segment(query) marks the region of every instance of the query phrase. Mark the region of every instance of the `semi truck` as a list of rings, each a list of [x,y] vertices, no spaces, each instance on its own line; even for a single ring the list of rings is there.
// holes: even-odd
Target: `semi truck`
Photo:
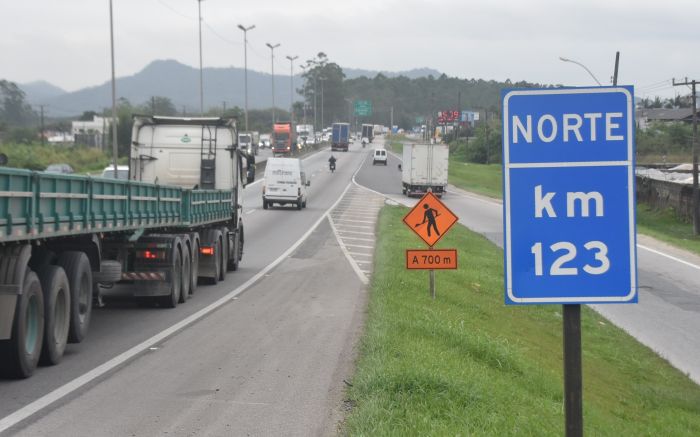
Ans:
[[[331,151],[341,150],[347,152],[349,147],[350,127],[349,123],[333,123],[332,127],[331,144]]]
[[[404,144],[403,149],[403,158],[401,167],[402,171],[402,179],[403,193],[409,197],[413,195],[422,195],[431,189],[434,194],[440,197],[445,193],[448,181],[449,146],[445,144]]]
[[[369,144],[373,141],[374,137],[374,125],[370,124],[363,124],[362,127],[362,140],[366,140]]]
[[[254,181],[254,172],[244,173],[244,166],[253,159],[238,147],[235,120],[227,118],[180,118],[136,115],[133,126],[128,180],[41,172],[0,166],[0,374],[4,377],[30,377],[39,363],[50,365],[60,362],[67,344],[81,342],[88,334],[94,300],[101,298],[101,286],[110,287],[117,283],[128,285],[135,296],[162,307],[172,308],[186,301],[201,282],[215,283],[223,280],[228,270],[236,270],[242,258],[244,242],[242,191],[245,184]]]
[[[273,125],[272,148],[273,156],[290,156],[296,152],[295,150],[296,146],[295,133],[291,122],[278,122]]]
[[[238,134],[238,144],[241,150],[245,151],[249,154],[258,155],[259,141],[259,133],[255,131],[249,132],[242,132]]]

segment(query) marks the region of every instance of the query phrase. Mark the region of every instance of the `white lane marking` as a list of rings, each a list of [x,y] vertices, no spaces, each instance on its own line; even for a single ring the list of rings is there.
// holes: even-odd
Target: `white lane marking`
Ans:
[[[346,247],[353,247],[370,249],[374,249],[374,246],[360,245],[356,244],[352,244],[344,243]],[[343,241],[344,240],[347,238],[343,237]]]
[[[346,236],[342,236],[343,240],[357,240],[362,241],[375,242],[376,239],[371,239],[355,237]]]
[[[340,229],[338,230],[340,234],[346,233],[362,235],[370,235],[374,236],[375,234],[373,233],[357,231],[344,230],[340,230]]]
[[[358,277],[366,286],[369,282],[369,279],[360,269],[356,260],[352,257],[342,241],[342,239],[339,234],[334,224],[332,219],[328,216],[328,221],[335,236],[340,248],[343,253]]]
[[[233,299],[255,283],[294,252],[329,215],[330,211],[336,206],[351,186],[350,182],[334,204],[329,207],[317,221],[290,247],[275,260],[241,285],[216,301],[186,318],[86,373],[78,377],[5,417],[0,420],[0,433],[12,427],[89,383],[135,357],[149,348],[159,343],[212,312]],[[366,276],[364,283],[368,283]]]
[[[366,223],[375,224],[376,222],[377,221],[360,220],[350,219],[338,218],[333,220],[338,221],[353,223]]]
[[[353,256],[371,257],[373,257],[373,254],[371,253],[366,253],[352,252],[348,251],[349,254]]]
[[[657,250],[651,248],[637,243],[637,247],[667,258],[685,265],[695,269],[700,270],[700,266],[686,261],[676,257]]]
[[[370,229],[374,229],[374,226],[355,225],[343,224],[338,224],[338,228],[342,230],[342,229],[349,228]]]

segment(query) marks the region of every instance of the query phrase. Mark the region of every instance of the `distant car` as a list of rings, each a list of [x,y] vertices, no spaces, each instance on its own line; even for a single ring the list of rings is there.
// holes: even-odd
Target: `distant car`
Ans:
[[[128,180],[129,176],[129,165],[117,165],[117,175],[116,179],[123,180]],[[114,166],[112,165],[105,168],[102,173],[100,177],[106,178],[115,179],[114,172]]]
[[[374,150],[373,157],[373,165],[380,164],[387,165],[387,152],[385,149],[379,148]]]
[[[59,164],[52,164],[48,166],[45,170],[45,172],[54,173],[69,174],[73,174],[74,172],[73,168],[70,165],[63,163]]]

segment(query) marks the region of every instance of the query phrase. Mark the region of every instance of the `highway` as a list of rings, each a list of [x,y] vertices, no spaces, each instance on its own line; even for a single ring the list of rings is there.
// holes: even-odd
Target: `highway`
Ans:
[[[40,368],[33,378],[20,381],[0,380],[0,431],[21,435],[85,436],[98,434],[111,435],[153,435],[159,433],[182,435],[333,435],[342,416],[344,380],[349,377],[366,305],[366,283],[371,271],[373,217],[385,198],[410,206],[417,201],[401,195],[399,159],[391,154],[387,166],[373,166],[369,157],[373,144],[365,149],[354,143],[349,153],[335,152],[339,167],[333,175],[327,170],[328,149],[303,158],[311,180],[308,209],[300,211],[280,207],[262,211],[260,181],[245,189],[246,250],[241,269],[216,286],[201,286],[191,300],[173,310],[144,307],[128,299],[117,299],[94,313],[90,335],[82,345],[69,345],[64,361],[58,366]],[[594,309],[667,359],[695,381],[700,383],[700,341],[694,334],[700,330],[700,258],[643,236],[639,237],[639,305],[593,305]],[[443,199],[466,226],[502,246],[502,207],[499,201],[452,188]]]
[[[342,194],[351,187],[351,178],[369,152],[355,143],[348,153],[334,152],[338,160],[336,173],[329,173],[327,160],[331,153],[326,148],[303,159],[305,168],[311,179],[307,209],[280,208],[262,209],[262,185],[259,180],[244,189],[245,252],[240,271],[228,273],[226,280],[214,286],[200,286],[191,300],[171,310],[143,306],[130,299],[120,299],[94,311],[89,337],[81,344],[68,346],[63,362],[57,366],[41,368],[28,380],[0,380],[0,429],[14,433],[31,423],[21,434],[36,435],[48,434],[59,436],[93,435],[98,426],[110,435],[149,435],[181,425],[188,416],[194,428],[205,418],[191,418],[197,409],[204,415],[216,412],[209,407],[218,401],[210,396],[224,390],[228,382],[233,404],[242,406],[229,414],[246,416],[253,434],[273,434],[276,417],[279,433],[289,429],[288,435],[305,435],[304,430],[334,427],[325,405],[339,404],[343,378],[334,378],[347,366],[364,308],[364,283],[347,261],[326,218],[329,209],[340,200]],[[226,435],[231,421],[223,417],[205,434]],[[250,410],[267,403],[275,403],[274,410],[260,409],[257,417]],[[214,378],[218,370],[227,372],[223,378]],[[123,294],[123,287],[113,294]]]

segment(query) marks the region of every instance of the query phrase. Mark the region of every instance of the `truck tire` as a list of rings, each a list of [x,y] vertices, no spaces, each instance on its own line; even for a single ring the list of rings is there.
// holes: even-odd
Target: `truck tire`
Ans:
[[[221,235],[221,246],[220,271],[219,280],[221,281],[225,280],[225,278],[228,268],[230,250],[229,245],[230,243],[228,235],[228,228],[224,227],[220,229]]]
[[[93,272],[93,282],[100,283],[115,283],[121,280],[122,274],[122,266],[120,262],[115,260],[102,260],[100,264],[100,272]]]
[[[227,267],[229,271],[234,271],[238,270],[239,262],[241,257],[242,251],[242,247],[239,236],[240,234],[236,231],[234,239],[234,249],[231,257],[229,258]]]
[[[44,339],[39,363],[46,365],[55,365],[61,361],[67,344],[70,325],[71,305],[71,294],[69,281],[63,268],[59,266],[47,265],[42,268],[38,272],[44,298]]]
[[[198,285],[199,263],[200,250],[199,241],[199,235],[196,233],[192,233],[190,239],[192,247],[191,270],[190,297],[196,290]]]
[[[179,303],[185,303],[189,299],[190,295],[191,273],[191,258],[188,246],[182,245],[182,267],[180,281],[181,279],[181,291],[179,301]]]
[[[0,368],[0,373],[9,377],[26,378],[32,375],[39,361],[44,333],[44,309],[43,296],[39,279],[34,271],[28,270],[25,276],[22,287],[22,294],[18,297],[12,331],[11,339],[0,343]]]
[[[159,304],[167,308],[173,308],[177,307],[181,295],[182,287],[182,258],[179,250],[175,247],[173,260],[172,275],[170,279],[170,291],[168,295],[158,297]]]
[[[93,284],[91,268],[89,260],[85,253],[77,251],[68,251],[60,254],[58,260],[58,265],[63,268],[68,279],[70,287],[71,308],[70,313],[70,326],[68,336],[68,343],[78,343],[82,342],[88,331],[91,318],[93,290],[92,288]]]

